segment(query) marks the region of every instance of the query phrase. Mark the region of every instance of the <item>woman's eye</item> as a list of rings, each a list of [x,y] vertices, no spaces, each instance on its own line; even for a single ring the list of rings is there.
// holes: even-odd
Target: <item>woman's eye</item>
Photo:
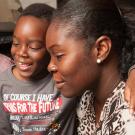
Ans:
[[[63,54],[57,54],[56,56],[57,60],[61,60],[63,56]]]

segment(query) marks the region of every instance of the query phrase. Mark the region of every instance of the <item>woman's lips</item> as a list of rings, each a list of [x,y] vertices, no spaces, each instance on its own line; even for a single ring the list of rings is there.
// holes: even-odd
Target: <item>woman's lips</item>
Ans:
[[[55,81],[55,84],[58,89],[60,89],[64,86],[65,82],[63,81]]]

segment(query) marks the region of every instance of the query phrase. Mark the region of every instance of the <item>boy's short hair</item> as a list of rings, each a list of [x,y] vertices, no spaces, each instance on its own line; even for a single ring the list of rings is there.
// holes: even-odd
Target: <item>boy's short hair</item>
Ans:
[[[33,16],[40,18],[44,18],[50,21],[52,17],[53,13],[55,10],[54,8],[46,4],[42,3],[35,3],[30,5],[24,9],[19,17],[26,16],[30,16],[28,15]]]

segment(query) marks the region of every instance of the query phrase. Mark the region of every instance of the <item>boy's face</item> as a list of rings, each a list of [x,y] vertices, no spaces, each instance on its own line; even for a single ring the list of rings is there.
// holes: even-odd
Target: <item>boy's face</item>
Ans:
[[[17,22],[15,30],[13,36],[13,42],[12,46],[11,51],[12,56],[15,62],[16,66],[13,70],[13,74],[16,75],[14,76],[20,80],[26,80],[37,79],[42,77],[46,75],[47,71],[47,67],[49,60],[49,56],[46,50],[45,45],[44,36],[48,27],[49,24],[48,21],[40,19],[35,17],[29,16],[22,16]]]
[[[55,22],[54,24],[52,23],[49,27],[46,37],[46,45],[49,52],[51,56],[51,60],[48,66],[48,71],[52,72],[54,80],[55,80],[56,86],[61,92],[65,97],[71,97],[76,96],[82,94],[85,90],[89,89],[91,85],[95,79],[98,75],[98,72],[96,72],[97,69],[96,58],[93,54],[93,50],[89,51],[90,52],[86,51],[86,49],[85,45],[86,41],[84,40],[74,38],[76,37],[67,36],[67,32],[66,28],[62,27],[59,27],[55,26]]]

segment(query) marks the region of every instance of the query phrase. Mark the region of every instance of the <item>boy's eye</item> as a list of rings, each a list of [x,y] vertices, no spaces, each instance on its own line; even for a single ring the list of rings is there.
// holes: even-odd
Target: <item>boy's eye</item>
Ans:
[[[33,42],[29,42],[28,46],[30,49],[37,50],[41,49],[43,47],[43,43],[35,41]]]
[[[13,41],[12,45],[17,47],[17,46],[21,45],[17,42],[15,42]]]
[[[20,45],[20,44],[19,40],[15,37],[13,35],[12,41],[12,45],[16,47],[19,45]]]

